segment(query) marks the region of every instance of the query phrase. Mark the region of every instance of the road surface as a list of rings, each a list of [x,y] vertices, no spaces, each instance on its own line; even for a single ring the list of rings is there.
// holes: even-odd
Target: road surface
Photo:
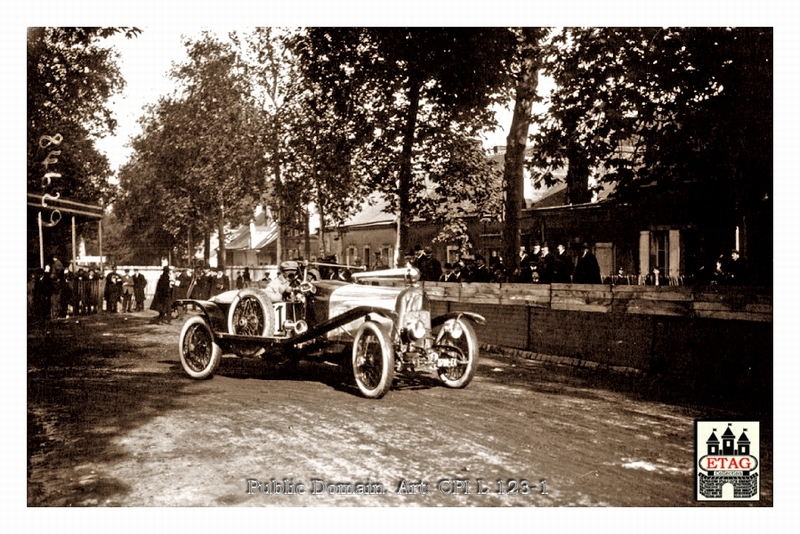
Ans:
[[[694,495],[694,419],[732,418],[741,415],[695,405],[675,405],[649,399],[652,379],[544,363],[483,351],[475,380],[464,390],[448,390],[428,376],[397,380],[392,390],[379,401],[359,397],[348,373],[338,366],[305,361],[289,371],[258,361],[225,357],[215,378],[195,382],[183,373],[176,354],[180,324],[160,325],[150,323],[152,311],[132,314],[104,314],[54,324],[46,331],[30,330],[28,336],[28,506],[155,506],[474,507],[699,506]],[[772,506],[771,427],[761,423],[761,506]]]

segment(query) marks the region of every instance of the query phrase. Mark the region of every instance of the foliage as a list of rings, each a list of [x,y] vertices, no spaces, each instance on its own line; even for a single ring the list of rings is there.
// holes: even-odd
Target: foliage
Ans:
[[[455,28],[373,28],[357,29],[308,29],[304,46],[306,50],[304,66],[307,77],[318,81],[323,94],[348,95],[339,111],[364,143],[353,151],[351,175],[380,189],[386,194],[391,208],[400,218],[399,248],[407,247],[406,229],[411,216],[435,213],[428,190],[432,171],[443,191],[466,190],[464,176],[471,178],[468,184],[492,183],[491,179],[474,180],[478,167],[455,159],[450,151],[464,146],[464,140],[475,137],[482,129],[495,124],[490,104],[501,100],[504,78],[501,66],[509,57],[513,42],[512,34],[504,29]],[[458,173],[436,172],[448,166],[460,168]]]
[[[547,186],[554,182],[552,170],[568,165],[582,167],[587,174],[592,167],[602,182],[615,182],[617,198],[632,199],[644,184],[664,193],[674,192],[689,183],[695,183],[695,193],[733,214],[756,208],[763,199],[772,195],[772,29],[754,28],[568,28],[552,41],[544,71],[557,82],[547,112],[536,117],[539,130],[532,138],[535,147],[534,168],[544,169],[535,176]]]
[[[371,106],[376,85],[372,85],[365,69],[349,67],[360,46],[367,44],[358,29],[332,29],[327,32],[302,30],[290,42],[302,75],[293,94],[297,106],[294,118],[297,127],[293,141],[287,147],[295,164],[306,162],[307,189],[323,217],[323,227],[329,223],[340,224],[361,207],[361,202],[373,189],[372,184],[355,174],[360,161],[365,157],[364,148],[373,136],[375,119]]]
[[[225,224],[236,225],[248,221],[264,183],[265,163],[262,145],[263,117],[253,100],[251,87],[240,59],[235,40],[224,42],[204,31],[196,40],[185,41],[189,61],[175,66],[171,74],[179,88],[172,97],[163,98],[141,118],[142,134],[133,139],[134,157],[120,172],[120,184],[125,193],[117,204],[120,216],[130,225],[132,239],[147,238],[171,245],[184,239],[191,231],[198,238],[219,232],[223,244]],[[224,254],[220,254],[219,263],[224,266]]]
[[[513,59],[508,66],[508,85],[511,89],[514,104],[512,120],[507,136],[503,182],[505,196],[503,206],[504,221],[503,238],[503,258],[508,269],[513,273],[518,266],[518,252],[521,241],[520,221],[522,210],[525,206],[524,193],[525,167],[527,140],[531,122],[532,109],[535,102],[539,101],[538,92],[538,75],[542,62],[542,43],[551,31],[544,28],[516,28],[512,30],[516,40]]]
[[[95,148],[95,139],[113,134],[117,125],[107,104],[109,98],[123,89],[124,83],[117,65],[117,51],[103,44],[105,38],[120,32],[131,38],[141,33],[137,28],[35,28],[28,28],[27,39],[27,192],[34,194],[48,194],[85,203],[97,203],[105,206],[113,200],[115,189],[107,180],[112,174],[107,158]],[[68,257],[71,226],[62,222],[47,231],[46,246],[62,257]],[[37,243],[36,214],[31,213],[28,222],[29,243]],[[62,139],[61,144],[40,145],[41,136],[58,136]],[[51,177],[50,184],[42,178],[47,172],[61,174]],[[31,257],[35,256],[33,247],[29,247]]]

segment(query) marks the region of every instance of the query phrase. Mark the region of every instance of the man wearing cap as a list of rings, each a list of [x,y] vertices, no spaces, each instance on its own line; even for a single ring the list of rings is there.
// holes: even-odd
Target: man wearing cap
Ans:
[[[387,268],[386,264],[383,261],[380,252],[375,252],[375,258],[372,270],[383,270]]]
[[[283,301],[285,295],[291,294],[292,285],[297,275],[298,267],[297,261],[284,261],[279,266],[277,276],[269,282],[265,291],[272,302],[279,302]]]

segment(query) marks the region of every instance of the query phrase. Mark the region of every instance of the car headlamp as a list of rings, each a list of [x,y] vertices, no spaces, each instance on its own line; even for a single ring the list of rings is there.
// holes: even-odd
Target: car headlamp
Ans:
[[[454,320],[449,323],[448,331],[451,337],[455,339],[459,339],[463,334],[463,329],[459,322]]]
[[[427,331],[425,322],[419,319],[412,323],[409,332],[410,336],[414,339],[420,339],[424,337]]]

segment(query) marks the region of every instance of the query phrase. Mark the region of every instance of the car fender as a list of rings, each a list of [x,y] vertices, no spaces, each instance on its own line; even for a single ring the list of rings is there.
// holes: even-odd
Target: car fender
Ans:
[[[192,307],[199,310],[201,314],[205,316],[213,334],[223,333],[227,333],[227,319],[226,315],[222,310],[217,303],[211,301],[183,299],[174,301],[173,306],[181,305],[185,307]]]
[[[454,319],[463,318],[480,325],[485,324],[486,320],[482,315],[471,312],[460,311],[456,312],[450,312],[432,319],[431,326],[433,328],[440,326],[450,319]]]

